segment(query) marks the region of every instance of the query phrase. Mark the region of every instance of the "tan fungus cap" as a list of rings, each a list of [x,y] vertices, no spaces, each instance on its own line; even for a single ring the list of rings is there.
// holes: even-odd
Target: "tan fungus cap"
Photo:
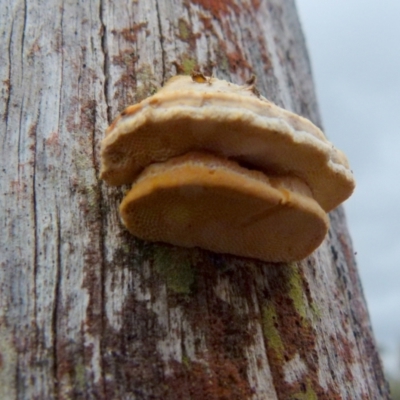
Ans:
[[[244,165],[258,169],[270,176],[295,176],[304,181],[311,190],[312,196],[326,212],[330,211],[350,196],[355,184],[346,156],[329,142],[321,131],[308,120],[281,108],[254,93],[252,85],[240,86],[214,78],[197,81],[188,76],[176,76],[168,81],[164,87],[154,95],[133,106],[128,107],[110,126],[101,147],[102,166],[101,177],[112,185],[130,184],[145,167],[153,163],[164,161],[191,151],[200,151],[212,153],[224,158],[233,159]]]
[[[310,254],[323,240],[328,228],[328,217],[315,200],[310,197],[310,190],[301,180],[291,177],[268,178],[263,173],[240,167],[237,163],[202,153],[190,153],[183,156],[171,159],[163,163],[152,164],[144,170],[121,203],[120,212],[125,225],[131,233],[143,239],[153,241],[162,241],[185,247],[192,247],[196,246],[216,252],[256,258],[266,261],[282,262],[299,260]]]

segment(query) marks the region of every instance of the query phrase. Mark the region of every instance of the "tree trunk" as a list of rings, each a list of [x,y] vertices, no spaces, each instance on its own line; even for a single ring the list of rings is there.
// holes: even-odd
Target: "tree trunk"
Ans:
[[[131,236],[121,224],[117,210],[125,188],[111,188],[99,180],[99,144],[110,121],[126,106],[149,96],[175,73],[190,73],[194,67],[240,84],[255,73],[259,91],[275,103],[303,115],[321,126],[304,40],[293,0],[138,0],[40,1],[0,0],[1,170],[0,315],[0,399],[384,399],[389,398],[366,307],[342,207],[330,213],[331,229],[322,246],[304,261],[290,264],[269,264],[195,249],[189,250],[162,244],[145,243]]]

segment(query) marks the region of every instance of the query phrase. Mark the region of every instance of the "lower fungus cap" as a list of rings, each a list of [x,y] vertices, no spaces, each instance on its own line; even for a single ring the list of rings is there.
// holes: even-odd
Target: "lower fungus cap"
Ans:
[[[327,215],[313,198],[307,185],[297,178],[289,177],[269,178],[260,172],[246,169],[233,162],[206,153],[189,153],[189,154],[148,166],[138,178],[120,206],[120,212],[124,223],[131,233],[143,239],[153,241],[161,241],[185,247],[198,247],[220,253],[226,253],[273,262],[289,262],[303,259],[317,248],[325,237],[329,225]]]

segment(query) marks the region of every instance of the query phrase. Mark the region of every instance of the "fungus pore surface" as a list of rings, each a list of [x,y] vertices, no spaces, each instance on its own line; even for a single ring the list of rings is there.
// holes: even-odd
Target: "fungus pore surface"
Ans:
[[[159,92],[137,104],[126,108],[109,127],[101,148],[102,165],[100,177],[112,185],[133,183],[132,189],[124,199],[120,207],[121,216],[128,229],[137,236],[152,241],[162,241],[186,247],[198,246],[212,251],[256,258],[266,261],[287,261],[300,260],[312,252],[322,241],[328,229],[328,218],[326,213],[336,207],[353,192],[354,180],[345,155],[328,141],[320,130],[307,119],[280,108],[259,95],[252,84],[240,86],[214,78],[195,79],[188,76],[175,76]]]

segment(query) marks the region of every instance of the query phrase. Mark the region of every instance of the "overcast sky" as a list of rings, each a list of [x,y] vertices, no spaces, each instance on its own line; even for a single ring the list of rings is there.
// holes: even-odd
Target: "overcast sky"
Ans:
[[[345,204],[349,228],[351,232],[360,272],[377,342],[384,349],[383,358],[385,366],[389,372],[394,373],[400,370],[400,169],[400,0],[296,0],[312,63],[314,79],[326,134],[333,143],[347,154],[356,178],[357,185],[355,193]]]

